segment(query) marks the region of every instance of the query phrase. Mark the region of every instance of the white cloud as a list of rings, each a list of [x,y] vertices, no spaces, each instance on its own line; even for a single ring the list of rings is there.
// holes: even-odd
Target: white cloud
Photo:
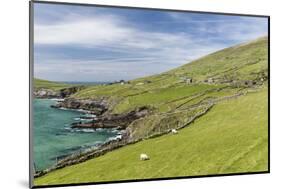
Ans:
[[[89,60],[87,59],[74,60],[64,56],[60,57],[56,57],[52,54],[39,55],[35,49],[35,54],[38,57],[35,63],[35,76],[53,80],[65,80],[104,81],[122,79],[131,79],[161,72],[174,68],[206,54],[210,53],[223,48],[228,44],[214,41],[217,38],[233,39],[239,42],[257,37],[262,35],[261,28],[255,20],[251,22],[229,23],[221,21],[216,23],[216,27],[209,27],[210,22],[198,22],[197,32],[206,33],[216,33],[217,35],[204,38],[199,38],[187,32],[170,33],[146,31],[138,28],[132,23],[126,21],[126,18],[109,15],[100,15],[82,16],[71,14],[66,14],[64,18],[52,23],[40,23],[35,24],[35,45],[68,46],[73,46],[81,48],[95,48],[106,49],[111,52],[117,52],[123,54],[123,57],[117,57],[113,56],[102,59],[98,57]]]
[[[76,20],[57,23],[50,25],[35,25],[35,40],[34,38],[36,44],[58,44],[56,45],[65,44],[92,45],[97,45],[111,43],[120,40],[125,40],[127,35],[131,35],[131,30],[126,28],[118,27],[116,23],[112,20],[108,18],[83,18],[80,20]]]
[[[182,33],[175,34],[156,32],[146,32],[130,26],[130,24],[119,18],[114,18],[111,16],[102,16],[82,17],[70,19],[68,14],[67,19],[50,25],[35,24],[35,44],[48,45],[73,45],[85,47],[95,47],[108,48],[114,51],[125,51],[134,49],[137,50],[156,49],[159,51],[166,49],[185,47],[189,44],[193,43],[189,35]]]

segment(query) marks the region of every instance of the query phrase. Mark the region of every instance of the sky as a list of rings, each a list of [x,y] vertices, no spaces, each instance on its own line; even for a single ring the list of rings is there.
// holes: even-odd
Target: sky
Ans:
[[[121,80],[128,80],[160,73],[180,66],[205,55],[230,46],[255,39],[267,35],[267,18],[259,17],[235,16],[212,14],[208,14],[185,12],[164,11],[145,9],[131,9],[72,5],[35,3],[34,10],[34,77],[54,81],[107,82]]]

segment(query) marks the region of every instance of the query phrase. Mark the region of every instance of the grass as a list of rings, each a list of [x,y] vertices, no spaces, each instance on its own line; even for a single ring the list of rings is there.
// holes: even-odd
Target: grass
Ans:
[[[267,46],[268,42],[266,37],[264,37],[249,43],[228,48],[211,54],[187,64],[166,73],[167,74],[184,75],[188,75],[196,79],[201,81],[209,77],[213,77],[213,78],[231,75],[235,75],[236,79],[242,80],[245,79],[249,79],[250,74],[254,80],[255,75],[250,73],[254,71],[259,71],[267,69],[267,60],[268,50]],[[247,67],[251,67],[251,70],[244,69]]]
[[[268,138],[268,121],[267,112],[268,108],[267,95],[267,87],[262,90],[254,93],[249,93],[245,96],[222,102],[216,105],[205,115],[197,120],[188,127],[180,130],[178,135],[167,135],[147,140],[110,152],[103,156],[89,160],[83,163],[57,170],[35,180],[35,185],[63,184],[108,181],[134,179],[140,179],[165,177],[188,176],[231,173],[249,172],[264,171],[268,170],[268,158],[267,154]],[[152,158],[148,161],[139,161],[139,153],[146,153]]]
[[[217,85],[209,85],[203,84],[203,81],[211,77],[212,78],[220,80],[234,80],[238,81],[249,80],[255,80],[262,74],[267,74],[267,56],[268,52],[267,47],[268,42],[266,38],[261,38],[249,43],[235,46],[216,52],[164,73],[142,78],[135,79],[124,85],[116,84],[104,86],[92,86],[78,92],[72,97],[79,98],[108,98],[108,101],[113,103],[109,110],[115,113],[124,113],[134,109],[138,106],[149,104],[154,106],[155,110],[160,111],[170,111],[170,107],[163,107],[162,103],[170,99],[181,98],[190,95],[194,92],[201,92],[209,88],[222,87]],[[191,77],[194,81],[194,85],[188,85],[182,81],[182,77]]]
[[[164,88],[150,91],[141,95],[138,95],[125,98],[125,102],[123,101],[122,101],[114,107],[114,113],[118,113],[127,112],[134,109],[135,107],[139,107],[147,105],[153,106],[157,108],[158,108],[161,103],[163,103],[180,98],[184,96],[191,96],[197,93],[205,91],[209,89],[219,88],[217,86],[213,86],[204,84],[199,84],[201,85],[195,85],[185,86],[183,85],[170,87],[168,88]]]
[[[42,89],[40,88],[55,90],[53,91],[57,91],[61,89],[70,87],[73,85],[62,83],[49,81],[35,78],[34,81],[34,85],[35,89]]]

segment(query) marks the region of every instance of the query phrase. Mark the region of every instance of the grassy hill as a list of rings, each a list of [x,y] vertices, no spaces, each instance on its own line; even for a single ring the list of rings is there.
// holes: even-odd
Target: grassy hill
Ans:
[[[34,180],[36,185],[60,184],[135,179],[199,175],[227,173],[266,171],[268,167],[267,147],[268,135],[267,131],[268,113],[267,73],[268,73],[267,38],[261,38],[254,41],[228,48],[206,56],[180,67],[164,73],[131,81],[123,85],[118,84],[103,86],[92,86],[75,93],[72,97],[84,99],[89,98],[106,98],[110,104],[109,113],[124,113],[143,106],[149,107],[153,113],[131,123],[128,128],[135,139],[144,138],[174,128],[182,128],[177,136],[169,134],[146,140],[115,150],[97,158],[92,159],[82,163],[51,172]],[[139,153],[146,153],[152,158],[148,161],[139,161]],[[209,111],[189,124],[197,114]],[[192,78],[192,83],[185,82],[187,78]]]
[[[256,87],[264,84],[264,80],[267,80],[267,74],[268,70],[267,65],[267,38],[265,37],[251,42],[239,45],[222,50],[206,56],[180,67],[164,73],[130,81],[125,85],[118,84],[103,86],[92,86],[78,92],[73,97],[82,99],[93,98],[106,98],[110,102],[109,113],[115,113],[117,114],[129,112],[139,107],[148,106],[153,110],[153,113],[146,117],[135,122],[129,126],[135,138],[142,138],[170,128],[176,128],[184,125],[196,115],[208,108],[208,102],[227,96],[235,95],[244,91],[252,87],[244,83],[256,83]],[[189,84],[185,82],[185,78],[192,78],[193,82]],[[191,111],[191,106],[195,106]],[[212,80],[211,84],[208,80]]]
[[[106,97],[115,102],[111,110],[115,113],[120,113],[132,110],[137,106],[141,106],[147,104],[161,108],[172,108],[168,105],[165,107],[160,106],[160,104],[167,101],[167,99],[172,100],[178,99],[180,97],[191,96],[192,92],[202,91],[225,86],[227,82],[231,81],[236,82],[248,80],[255,80],[262,76],[267,75],[267,38],[262,38],[250,43],[236,46],[214,53],[170,71],[160,74],[134,80],[128,84],[122,85],[118,84],[105,86],[94,86],[75,94],[75,97],[80,98],[91,98]],[[193,80],[193,84],[187,86],[183,79],[185,77],[191,77]],[[209,85],[203,81],[211,77],[215,82],[216,85]]]
[[[71,87],[71,86],[72,85],[58,82],[49,81],[35,78],[34,81],[34,88],[37,89],[42,89],[40,88],[55,90],[53,91],[57,91],[64,88]]]
[[[140,142],[111,152],[103,156],[87,161],[83,163],[57,170],[35,180],[35,185],[59,184],[92,182],[107,181],[127,179],[138,179],[183,176],[246,172],[266,171],[268,169],[267,148],[267,141],[268,137],[267,128],[267,89],[244,96],[237,99],[227,101],[217,105],[207,114],[197,120],[189,127],[180,130],[178,135],[172,135],[170,134]],[[139,161],[139,153],[146,153],[150,156],[151,160],[147,161]]]

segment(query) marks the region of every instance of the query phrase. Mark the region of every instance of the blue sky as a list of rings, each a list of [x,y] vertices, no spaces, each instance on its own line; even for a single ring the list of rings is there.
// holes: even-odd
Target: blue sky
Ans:
[[[243,42],[255,39],[259,37],[267,35],[267,18],[193,13],[134,9],[94,7],[76,6],[72,5],[46,4],[35,3],[34,14],[34,73],[35,77],[55,81],[113,81],[122,79],[127,80],[159,73],[175,68],[209,53]]]

